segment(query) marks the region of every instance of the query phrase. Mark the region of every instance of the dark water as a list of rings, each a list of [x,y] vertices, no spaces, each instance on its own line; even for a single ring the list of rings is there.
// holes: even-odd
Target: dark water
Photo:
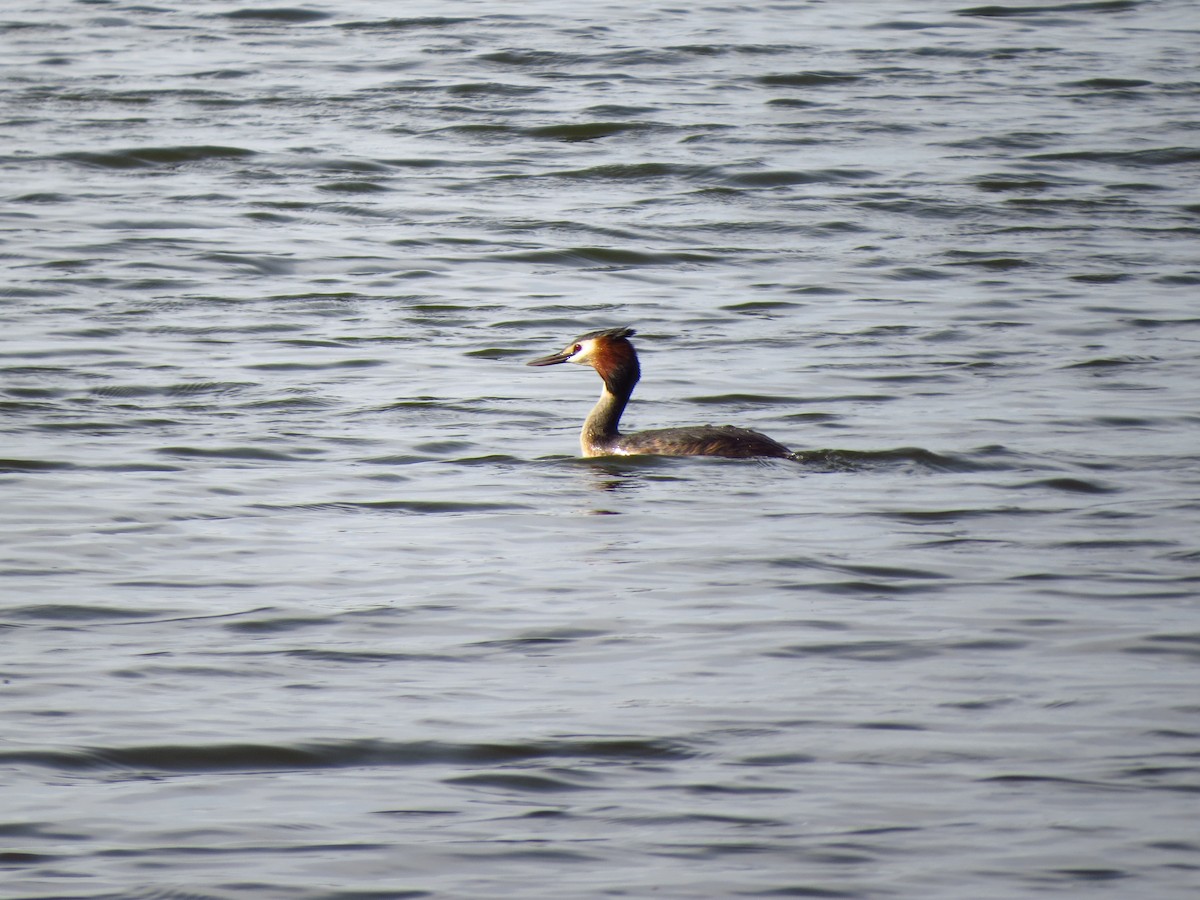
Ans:
[[[0,391],[1,596],[0,893],[9,898],[794,897],[872,898],[1193,897],[1200,879],[1200,413],[1200,33],[1188,0],[961,5],[870,2],[715,5],[359,2],[282,7],[224,2],[16,2],[0,14],[3,325]],[[641,428],[712,421],[753,426],[804,452],[803,461],[578,460],[575,432],[599,385],[590,371],[522,367],[583,330],[635,324],[645,372],[628,423]]]

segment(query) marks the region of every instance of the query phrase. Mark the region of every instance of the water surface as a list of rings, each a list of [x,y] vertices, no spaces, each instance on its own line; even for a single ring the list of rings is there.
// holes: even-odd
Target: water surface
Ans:
[[[290,7],[168,2],[13,3],[0,18],[5,44],[0,105],[4,338],[0,348],[0,587],[4,894],[13,898],[786,897],[1022,898],[1037,894],[1191,898],[1196,888],[1200,536],[1197,74],[1195,8],[1183,0],[900,6],[880,2],[699,5],[434,2],[418,12],[375,0]],[[591,371],[523,367],[583,331],[629,323],[638,329],[644,379],[627,416],[631,428],[726,421],[759,429],[802,452],[800,461],[577,458],[577,429],[599,386]]]

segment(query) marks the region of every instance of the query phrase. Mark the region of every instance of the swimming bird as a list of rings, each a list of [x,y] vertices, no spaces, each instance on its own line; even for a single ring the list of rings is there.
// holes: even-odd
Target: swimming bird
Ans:
[[[561,351],[527,362],[529,366],[547,366],[570,362],[593,367],[602,379],[603,387],[599,400],[585,420],[580,436],[581,449],[584,457],[620,455],[707,456],[735,458],[771,457],[786,458],[793,456],[790,450],[764,434],[744,428],[710,425],[659,429],[623,434],[619,430],[619,422],[640,377],[640,369],[636,351],[628,338],[636,333],[633,328],[622,327],[594,331],[577,337]]]

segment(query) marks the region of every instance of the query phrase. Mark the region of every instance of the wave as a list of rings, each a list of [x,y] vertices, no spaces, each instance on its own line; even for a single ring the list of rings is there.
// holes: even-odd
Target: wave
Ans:
[[[696,755],[685,743],[662,739],[615,738],[611,739],[580,738],[521,743],[454,743],[439,741],[394,742],[377,740],[311,742],[291,745],[242,743],[195,745],[178,744],[60,750],[9,750],[0,752],[0,765],[27,765],[67,772],[129,770],[140,772],[182,773],[302,770],[371,767],[401,767],[431,765],[498,765],[545,760],[573,760],[631,762],[684,760]]]
[[[157,166],[167,166],[211,160],[242,159],[257,155],[255,151],[237,147],[213,145],[185,145],[161,147],[135,147],[104,152],[84,151],[74,151],[57,154],[54,158],[87,166],[114,169],[143,168]]]

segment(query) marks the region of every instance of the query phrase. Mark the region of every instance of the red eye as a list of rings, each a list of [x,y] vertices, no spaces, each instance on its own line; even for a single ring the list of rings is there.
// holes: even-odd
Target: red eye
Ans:
[[[582,344],[575,344],[572,353],[576,353],[580,352],[582,348]]]

